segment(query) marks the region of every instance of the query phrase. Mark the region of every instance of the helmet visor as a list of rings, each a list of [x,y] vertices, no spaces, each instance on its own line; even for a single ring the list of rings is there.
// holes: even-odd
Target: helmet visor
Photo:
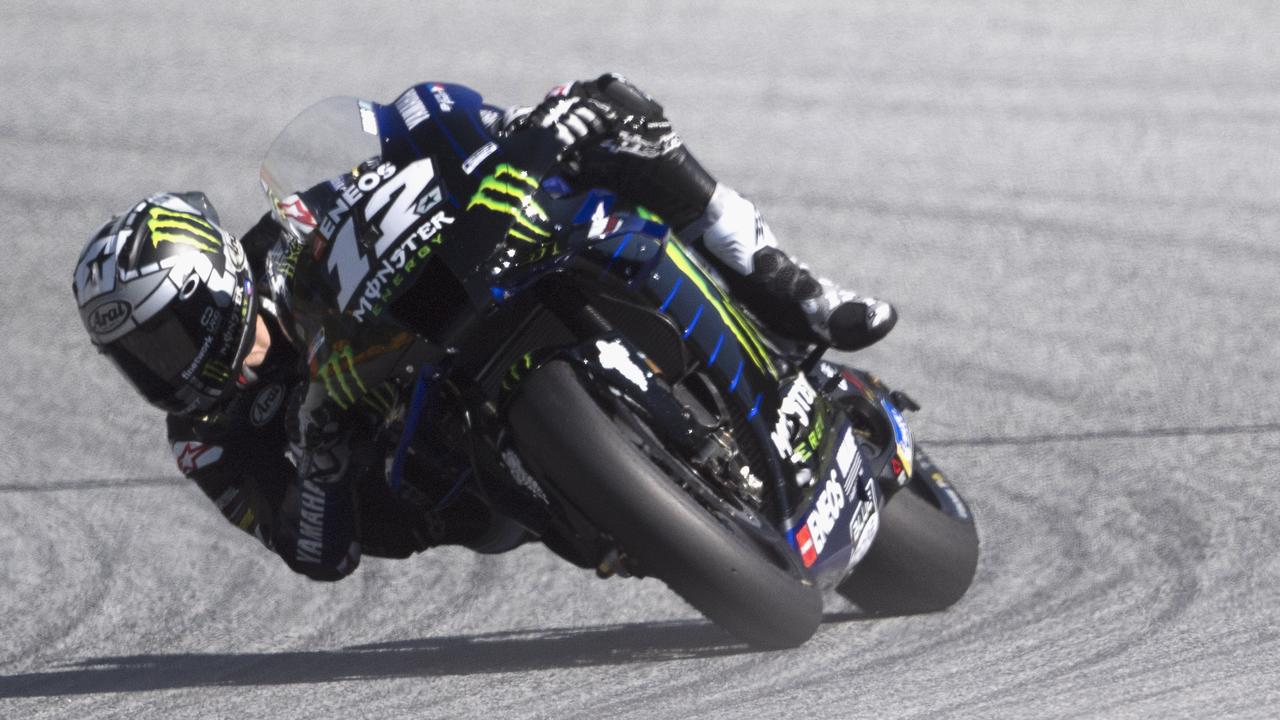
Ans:
[[[200,321],[193,321],[177,312],[163,312],[115,341],[103,347],[103,351],[132,382],[147,401],[173,414],[188,414],[194,411],[206,411],[215,406],[238,375],[240,364],[253,346],[256,328],[257,306],[250,282],[245,280],[246,295],[239,306],[233,306],[221,312],[204,311]]]
[[[104,347],[104,351],[133,382],[149,402],[166,405],[173,402],[180,389],[187,385],[181,375],[191,367],[200,350],[200,343],[207,338],[194,338],[175,314],[165,313]]]

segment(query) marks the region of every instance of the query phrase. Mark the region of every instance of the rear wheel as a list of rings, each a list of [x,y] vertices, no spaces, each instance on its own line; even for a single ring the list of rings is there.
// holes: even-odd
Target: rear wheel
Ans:
[[[922,451],[917,449],[917,469],[910,483],[891,497],[882,512],[879,529],[870,549],[851,574],[838,588],[838,592],[871,615],[884,616],[919,614],[943,610],[960,600],[969,588],[976,571],[979,549],[978,532],[971,512]]]
[[[708,500],[709,493],[699,476],[644,429],[645,422],[623,402],[598,402],[583,386],[576,372],[564,361],[553,361],[533,372],[522,385],[508,415],[520,456],[599,528],[611,536],[637,570],[660,579],[710,619],[751,645],[774,648],[796,646],[810,638],[821,620],[821,596],[780,534],[757,516],[731,502],[720,504]]]

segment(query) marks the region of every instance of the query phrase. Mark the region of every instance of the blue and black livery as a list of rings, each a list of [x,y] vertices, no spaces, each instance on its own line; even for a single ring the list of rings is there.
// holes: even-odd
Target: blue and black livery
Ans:
[[[330,189],[338,196],[353,183],[369,191],[349,194],[342,222],[303,251],[289,287],[318,299],[302,308],[312,326],[301,333],[321,365],[341,345],[355,380],[343,386],[345,403],[355,404],[352,389],[395,385],[404,404],[392,483],[409,482],[401,471],[430,398],[451,403],[467,437],[454,449],[472,465],[475,483],[494,506],[544,538],[556,537],[559,551],[585,566],[610,567],[608,528],[595,528],[549,485],[535,492],[520,480],[528,474],[516,459],[504,415],[528,377],[549,363],[565,360],[604,404],[619,396],[653,423],[659,438],[704,476],[716,476],[709,489],[683,485],[705,505],[744,527],[802,583],[835,588],[869,547],[886,498],[909,481],[915,456],[892,394],[871,379],[762,332],[658,216],[603,188],[579,188],[558,173],[559,149],[551,130],[533,126],[505,135],[493,121],[499,111],[467,87],[445,83],[422,83],[391,104],[362,106],[373,118],[381,152]],[[368,338],[396,337],[408,332],[416,341],[391,353],[369,352]],[[380,237],[376,231],[396,209],[407,214],[394,237]],[[400,194],[367,213],[379,186],[400,188]],[[360,250],[342,249],[342,231],[355,226]],[[859,397],[875,411],[861,415],[851,412]],[[437,422],[450,411],[432,407]],[[717,456],[716,442],[732,446]]]

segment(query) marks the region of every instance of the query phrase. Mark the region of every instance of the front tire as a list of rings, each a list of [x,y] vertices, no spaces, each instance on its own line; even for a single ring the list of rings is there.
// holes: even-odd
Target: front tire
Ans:
[[[836,590],[873,617],[919,614],[940,611],[959,601],[967,591],[976,572],[979,550],[979,538],[973,516],[964,505],[963,517],[943,509],[943,503],[925,477],[933,465],[922,451],[917,450],[917,472],[908,485],[891,497],[882,512],[879,530],[868,553]],[[951,488],[952,502],[963,503]]]
[[[732,515],[712,512],[684,489],[655,460],[655,453],[667,453],[657,442],[638,443],[615,424],[617,412],[628,412],[624,406],[606,409],[586,390],[572,366],[558,359],[536,370],[524,381],[508,415],[520,456],[602,531],[608,533],[645,574],[657,577],[714,622],[751,645],[766,648],[794,647],[811,637],[821,620],[821,594],[787,550],[785,558],[761,545]],[[669,453],[660,462],[681,462]]]

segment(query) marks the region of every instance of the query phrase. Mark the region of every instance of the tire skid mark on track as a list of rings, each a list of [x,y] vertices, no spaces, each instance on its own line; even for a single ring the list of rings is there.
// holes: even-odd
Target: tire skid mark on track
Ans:
[[[1107,496],[1096,519],[1097,532],[1086,555],[1075,560],[1096,576],[1071,584],[1072,594],[1056,605],[1039,608],[1033,644],[1042,648],[1073,649],[1061,659],[1052,658],[1016,683],[1003,684],[947,709],[960,714],[1028,710],[1025,686],[1041,687],[1040,702],[1056,693],[1064,704],[1077,703],[1100,678],[1111,678],[1114,666],[1124,667],[1131,655],[1140,654],[1161,636],[1178,632],[1177,621],[1187,613],[1201,593],[1197,569],[1205,559],[1210,529],[1181,503],[1181,498],[1172,492],[1166,497],[1133,490],[1125,478],[1120,478],[1121,492]],[[1082,478],[1086,484],[1117,483],[1117,479],[1100,467]],[[1081,641],[1074,636],[1081,625],[1102,628],[1104,632]],[[1024,633],[1029,627],[1023,623],[1016,629]],[[1082,517],[1093,525],[1096,518]]]
[[[1236,426],[1155,428],[1139,430],[1131,429],[1120,429],[1101,431],[1018,436],[965,438],[921,440],[934,447],[975,447],[1037,445],[1049,443],[1107,441],[1116,440],[1184,438],[1241,435],[1259,435],[1280,434],[1280,423],[1264,423]]]
[[[40,606],[24,608],[23,611],[38,610],[45,619],[52,619],[21,647],[5,652],[14,659],[1,663],[10,667],[26,667],[65,653],[67,648],[72,647],[77,634],[102,606],[111,582],[114,544],[104,541],[104,534],[98,525],[102,515],[86,520],[66,500],[38,498],[20,516],[42,518],[46,527],[58,527],[58,534],[24,534],[19,543],[34,538],[40,543],[28,561],[42,569],[38,582],[42,589],[35,594],[42,600]]]
[[[191,489],[193,485],[180,478],[166,478],[140,477],[138,478],[103,479],[90,478],[79,480],[57,481],[43,483],[0,484],[0,493],[44,493],[69,491],[110,490],[127,488],[168,487]]]
[[[893,682],[894,673],[911,667],[920,683],[928,676],[951,685],[956,708],[968,708],[978,687],[963,680],[971,671],[964,660],[976,638],[987,638],[995,649],[983,661],[993,663],[1031,653],[1038,642],[1030,628],[1042,628],[1055,613],[1065,614],[1101,581],[1087,580],[1087,537],[1041,494],[1000,488],[1001,504],[991,506],[975,497],[975,513],[981,518],[980,526],[1001,528],[1001,538],[990,538],[986,532],[978,576],[969,595],[954,608],[941,614],[884,620],[895,634],[885,643],[871,648],[864,682]],[[1031,545],[1016,540],[1017,535],[1030,537],[1039,534],[1042,546],[1050,543],[1058,553],[1053,558],[1025,557]],[[1003,685],[1016,692],[1025,680],[1007,676],[983,678],[983,685]],[[1009,569],[1036,568],[1030,576],[1008,576]],[[936,717],[935,703],[918,709],[921,717]],[[913,716],[910,701],[897,710],[904,718]],[[1016,592],[1009,592],[1008,586],[1017,582]],[[930,659],[922,667],[921,658]]]

